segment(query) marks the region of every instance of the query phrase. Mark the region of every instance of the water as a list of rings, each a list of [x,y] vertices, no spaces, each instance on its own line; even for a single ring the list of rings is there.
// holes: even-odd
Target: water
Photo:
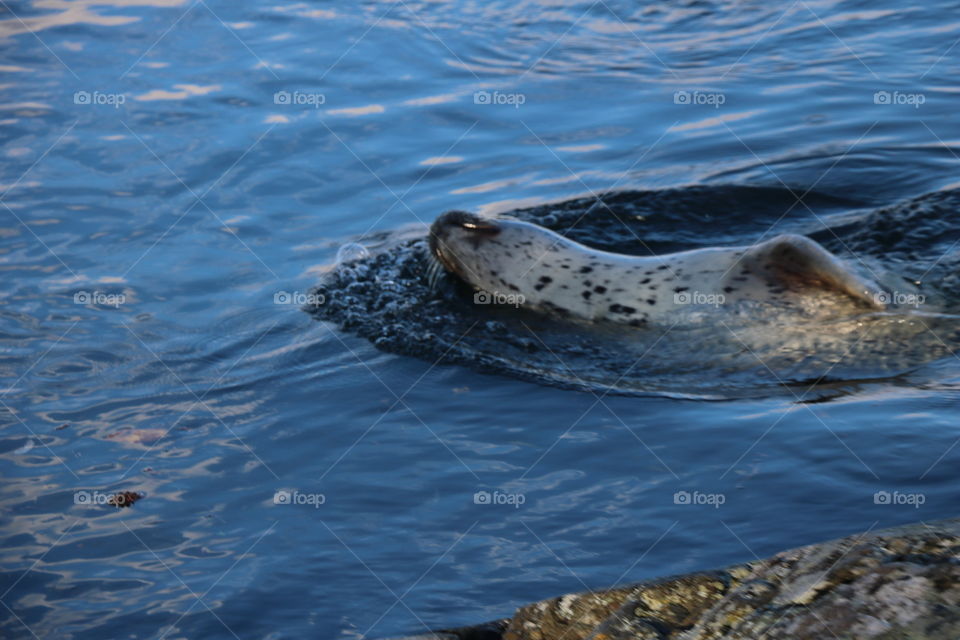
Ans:
[[[613,189],[738,184],[842,199],[824,220],[799,202],[775,229],[812,233],[910,198],[956,189],[958,130],[953,79],[960,39],[954,3],[904,8],[889,2],[722,3],[373,3],[77,2],[7,2],[2,18],[2,295],[2,562],[0,624],[4,637],[379,637],[506,616],[519,604],[551,595],[751,559],[788,547],[881,526],[954,516],[956,359],[936,360],[923,378],[866,379],[812,404],[781,393],[723,402],[581,393],[390,353],[301,311],[299,305],[349,242],[375,245],[388,233],[418,234],[437,213],[452,208],[491,212]],[[656,229],[658,247],[734,240],[721,224]],[[124,489],[146,494],[129,510],[85,503]],[[277,491],[295,491],[296,504],[274,504]],[[875,504],[876,491],[900,504]],[[759,216],[757,236],[773,222]]]

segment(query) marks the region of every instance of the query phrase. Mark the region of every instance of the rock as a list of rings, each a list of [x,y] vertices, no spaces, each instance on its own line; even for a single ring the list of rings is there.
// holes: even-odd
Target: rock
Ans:
[[[393,640],[501,640],[503,631],[508,623],[508,618],[477,625],[456,629],[435,631],[431,633],[392,639]]]
[[[958,640],[960,629],[960,518],[927,524],[923,523],[859,535],[785,551],[769,558],[716,571],[689,574],[600,591],[566,595],[521,607],[510,620],[482,626],[486,635],[468,635],[474,627],[437,633],[437,640],[723,640],[915,640]]]
[[[736,584],[748,571],[743,565],[723,571],[691,574],[598,592],[568,595],[523,607],[516,612],[503,636],[503,640],[550,640],[561,637],[576,640],[589,638],[593,640],[637,638],[656,640],[672,638],[677,631],[690,628]]]

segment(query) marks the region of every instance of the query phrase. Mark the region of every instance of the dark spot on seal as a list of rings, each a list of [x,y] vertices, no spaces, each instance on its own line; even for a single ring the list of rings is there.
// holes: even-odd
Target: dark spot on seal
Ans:
[[[581,295],[585,300],[589,300],[592,294],[592,292],[588,291],[584,291]]]
[[[603,294],[607,291],[606,287],[602,286],[603,285],[599,285],[595,287],[594,287],[593,291],[599,294]]]
[[[541,290],[551,283],[552,283],[553,279],[548,276],[540,276],[539,283],[534,286],[535,290],[539,291]]]
[[[589,266],[584,266],[579,269],[579,273],[585,274],[593,272],[593,268]]]
[[[609,306],[609,311],[612,313],[616,313],[628,315],[632,315],[636,313],[636,309],[632,307],[618,304],[613,304]]]
[[[649,298],[646,300],[647,304],[648,304],[652,306],[656,305],[656,298]]]
[[[689,290],[689,287],[676,287],[672,290],[676,293],[680,293]]]
[[[644,279],[639,283],[642,285],[649,284],[647,283],[651,282],[651,277],[650,279],[649,277]]]
[[[657,267],[657,270],[664,270],[669,268],[668,265],[664,264]]]
[[[726,286],[728,287],[724,287],[723,291],[726,293],[731,293],[737,290],[735,288],[731,286]]]

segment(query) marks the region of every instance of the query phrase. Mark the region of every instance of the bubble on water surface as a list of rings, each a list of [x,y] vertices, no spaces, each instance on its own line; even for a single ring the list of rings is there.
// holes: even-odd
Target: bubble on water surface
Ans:
[[[337,264],[341,265],[365,259],[369,257],[369,251],[362,245],[358,243],[348,243],[340,247],[337,253],[336,260]]]

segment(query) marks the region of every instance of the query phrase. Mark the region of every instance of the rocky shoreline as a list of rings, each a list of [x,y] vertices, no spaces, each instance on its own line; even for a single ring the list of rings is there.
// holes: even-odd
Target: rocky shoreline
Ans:
[[[767,559],[735,565],[719,570],[686,574],[600,591],[565,595],[520,607],[511,618],[474,626],[409,637],[404,640],[705,640],[960,640],[960,518],[927,523],[921,523],[861,534],[781,552]]]

